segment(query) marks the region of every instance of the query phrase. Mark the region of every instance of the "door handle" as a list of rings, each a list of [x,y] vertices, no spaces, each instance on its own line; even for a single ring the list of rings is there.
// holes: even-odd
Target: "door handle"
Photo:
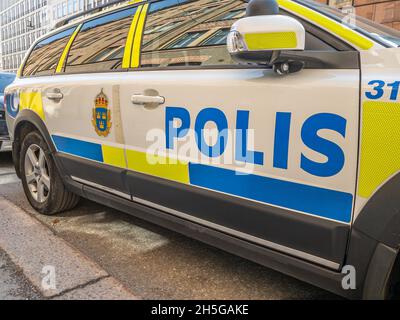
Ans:
[[[64,97],[63,93],[58,89],[53,90],[55,91],[48,92],[46,93],[46,97],[50,100],[59,101],[63,99]]]
[[[131,100],[133,104],[142,105],[161,105],[165,103],[165,98],[161,96],[151,96],[147,95],[135,94],[136,95],[132,95]]]

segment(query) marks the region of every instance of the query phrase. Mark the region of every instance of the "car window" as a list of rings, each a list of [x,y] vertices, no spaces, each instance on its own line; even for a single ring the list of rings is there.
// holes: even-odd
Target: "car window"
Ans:
[[[76,28],[71,28],[66,30],[49,37],[41,41],[35,46],[30,55],[25,65],[23,72],[23,76],[42,75],[50,75],[55,73],[58,62],[66,45],[69,40],[75,29]]]
[[[136,8],[130,8],[112,13],[84,23],[71,48],[67,59],[66,68],[66,72],[98,72],[122,69],[122,62],[126,39],[136,10]]]
[[[145,27],[142,49],[142,67],[161,67],[226,65],[235,64],[226,48],[226,41],[228,33],[232,24],[245,14],[246,3],[240,0],[227,0],[217,1],[213,0],[181,1],[165,0],[151,4]]]
[[[316,11],[333,19],[343,24],[347,25],[351,28],[389,47],[396,47],[400,46],[400,31],[386,25],[376,23],[372,21],[357,15],[357,13],[351,20],[352,25],[348,23],[348,19],[346,19],[346,15],[349,15],[346,12],[318,2],[317,1],[303,0],[297,0],[297,2]]]
[[[203,66],[232,65],[237,63],[233,61],[226,48],[226,40],[231,27],[237,20],[244,17],[247,4],[240,0],[197,0],[193,1],[173,0],[166,0],[153,3],[150,7],[143,38],[141,68],[152,67]],[[331,46],[308,32],[306,32],[306,50],[318,50],[329,51],[335,49]]]

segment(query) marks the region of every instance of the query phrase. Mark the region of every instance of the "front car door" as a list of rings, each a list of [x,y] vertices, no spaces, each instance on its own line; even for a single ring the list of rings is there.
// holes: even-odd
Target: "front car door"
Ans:
[[[133,51],[130,72],[123,75],[120,100],[128,170],[127,181],[133,200],[246,240],[334,269],[339,269],[344,259],[352,217],[357,167],[360,71],[358,61],[358,52],[348,43],[302,19],[307,31],[307,50],[301,54],[311,57],[301,72],[281,78],[268,68],[241,66],[232,61],[225,47],[227,33],[234,22],[245,15],[245,2],[237,0],[212,1],[208,0],[188,1],[162,0],[145,6],[136,30],[135,41],[142,44],[141,56],[137,45]],[[287,10],[282,6],[283,14],[297,15],[295,10]]]

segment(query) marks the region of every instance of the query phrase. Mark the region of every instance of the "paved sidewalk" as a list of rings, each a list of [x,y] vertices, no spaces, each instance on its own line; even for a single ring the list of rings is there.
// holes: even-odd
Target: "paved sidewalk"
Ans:
[[[49,229],[27,213],[4,198],[0,196],[0,249],[5,251],[12,262],[22,271],[24,276],[33,286],[42,297],[49,299],[118,299],[129,300],[136,299],[134,295],[93,261],[89,259],[62,239],[58,237]]]
[[[35,300],[42,299],[41,295],[37,291],[26,278],[23,274],[21,270],[15,265],[5,253],[4,251],[0,250],[0,300]]]

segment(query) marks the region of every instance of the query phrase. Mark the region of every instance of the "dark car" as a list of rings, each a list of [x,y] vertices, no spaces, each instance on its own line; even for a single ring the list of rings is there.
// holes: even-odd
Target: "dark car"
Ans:
[[[9,151],[11,151],[11,143],[9,139],[8,129],[7,128],[5,116],[4,95],[4,91],[7,86],[13,82],[15,78],[15,74],[9,73],[0,72],[0,152]]]

